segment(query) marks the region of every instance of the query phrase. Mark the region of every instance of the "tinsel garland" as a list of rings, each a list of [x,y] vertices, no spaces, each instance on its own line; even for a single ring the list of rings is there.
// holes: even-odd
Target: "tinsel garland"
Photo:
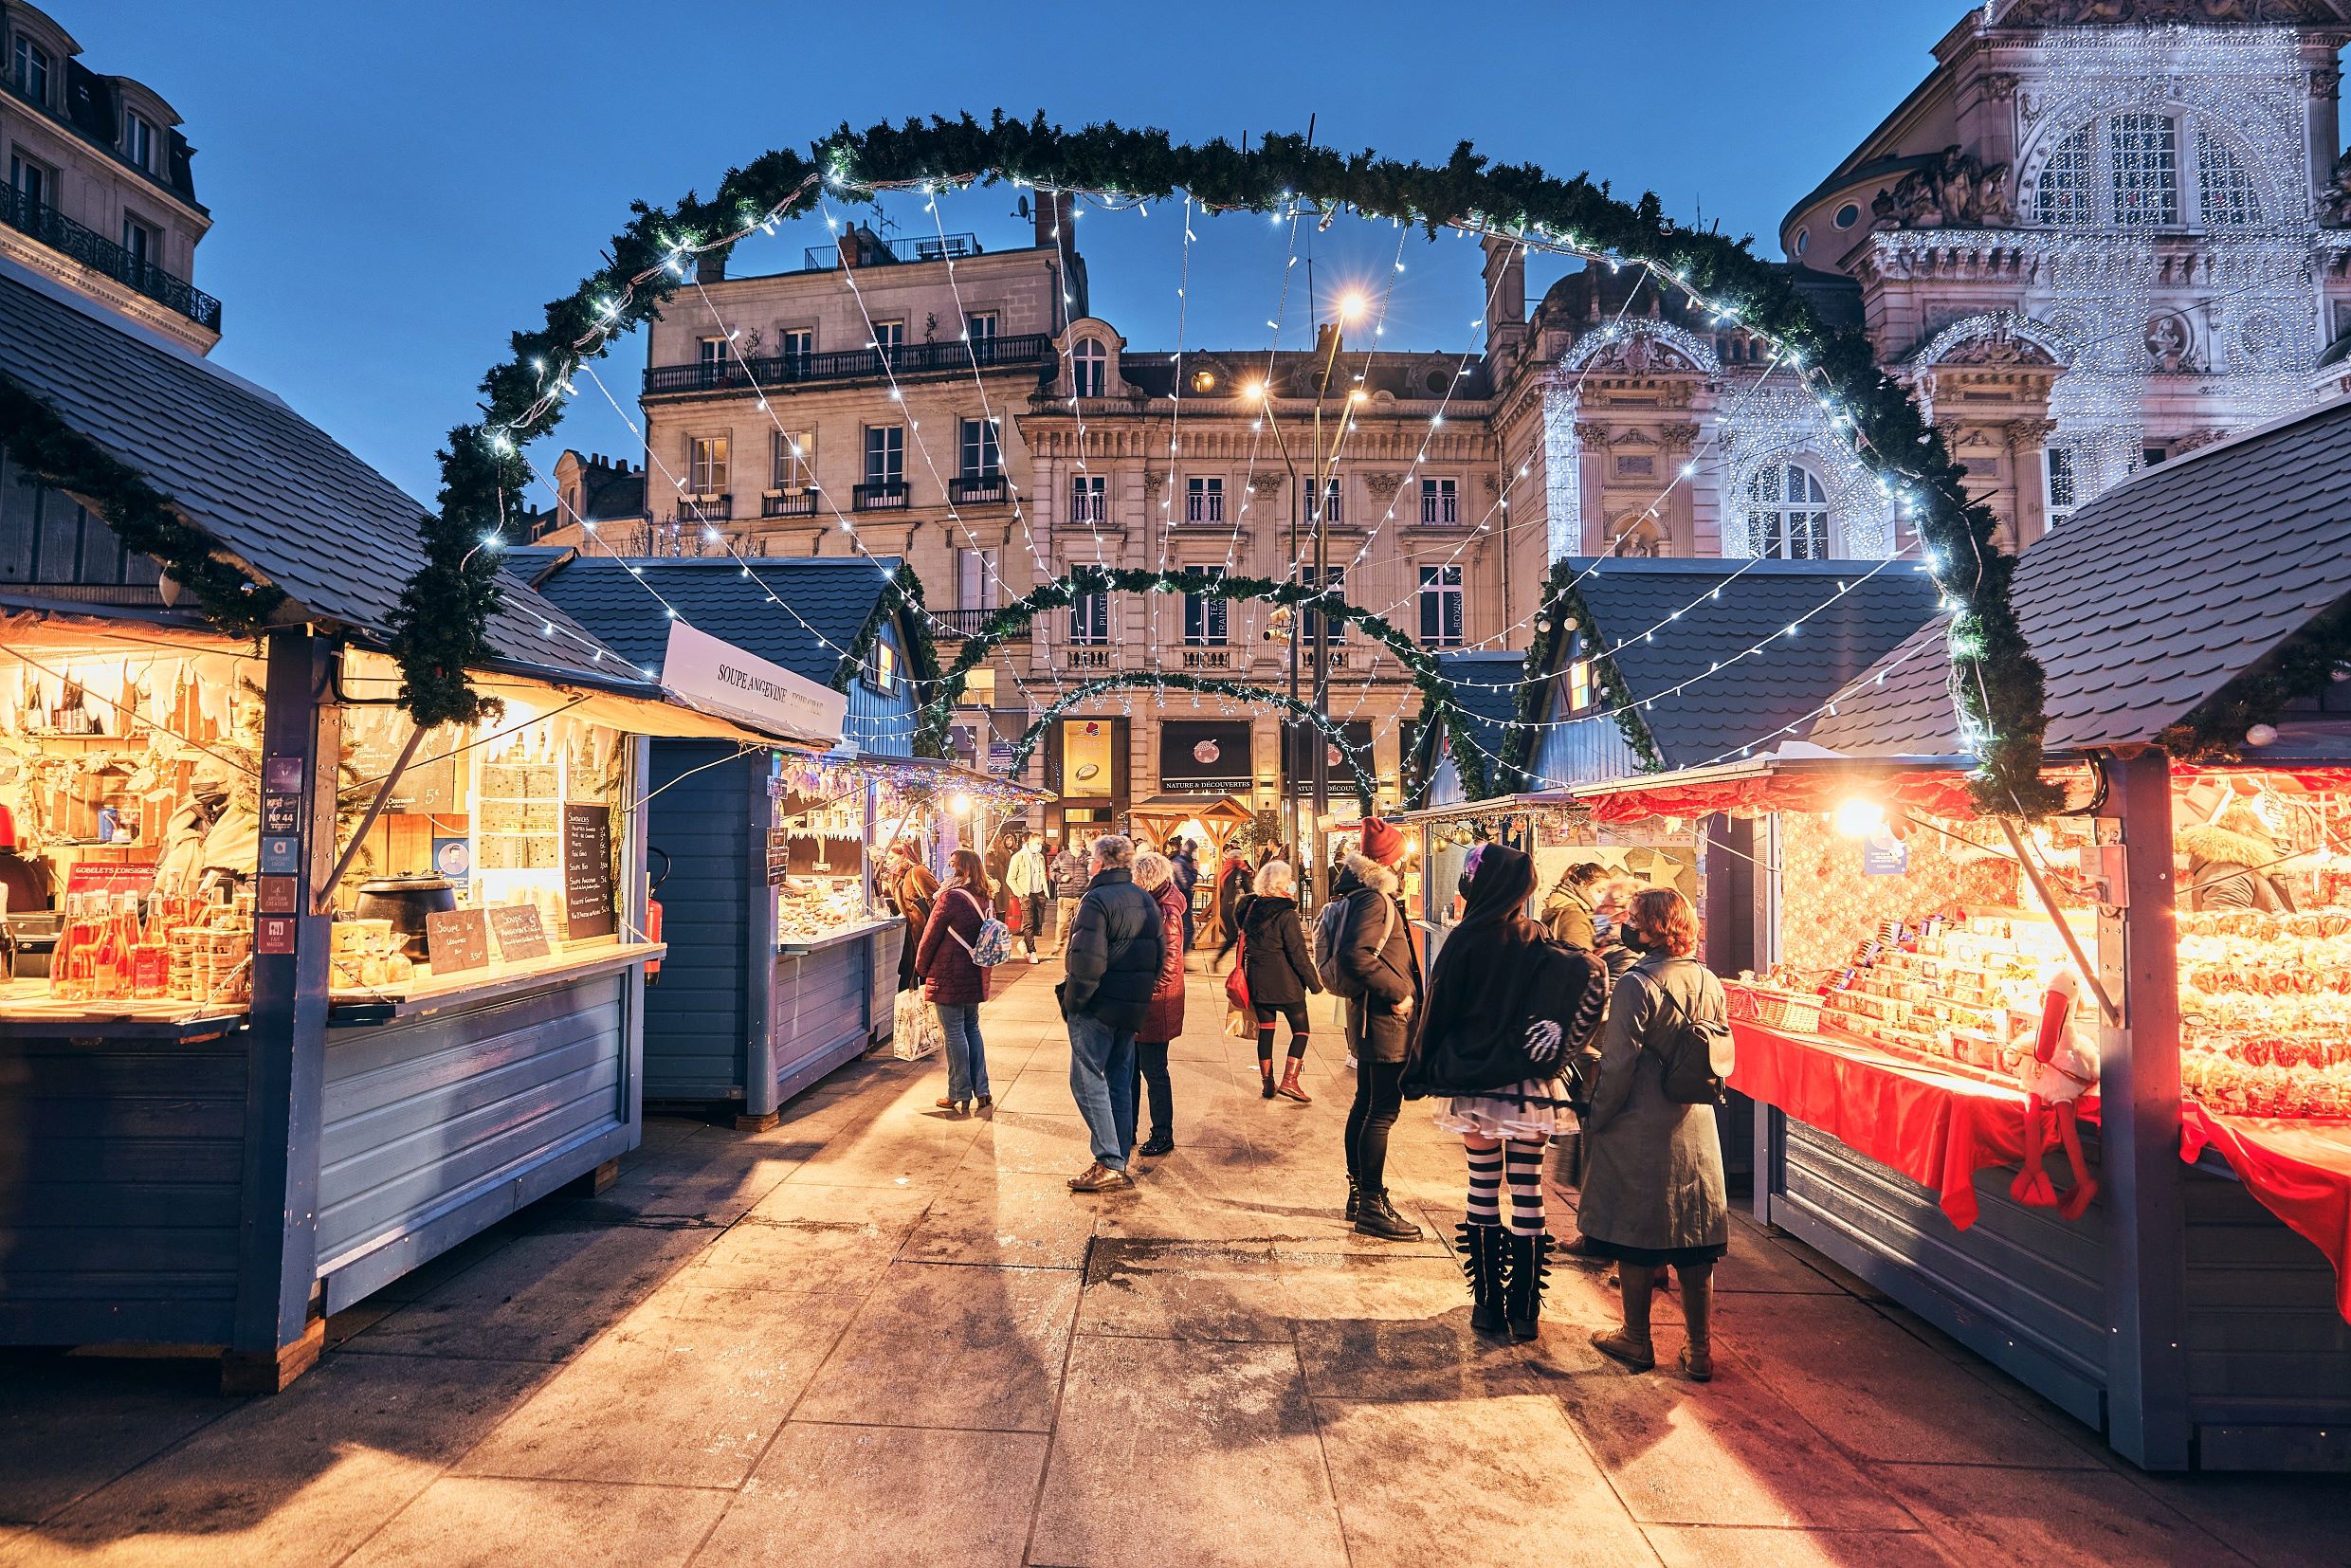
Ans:
[[[2195,762],[2234,762],[2258,750],[2246,738],[2254,725],[2274,724],[2292,702],[2317,696],[2351,667],[2351,603],[2345,601],[2308,623],[2274,653],[2233,680],[2184,719],[2161,731],[2157,739],[2173,757]]]
[[[287,598],[282,590],[257,579],[237,563],[217,554],[214,540],[173,511],[170,499],[66,422],[48,402],[0,372],[0,441],[18,466],[46,484],[94,507],[128,550],[155,558],[172,580],[192,594],[207,620],[238,635],[254,635],[265,628]]]
[[[1754,256],[1750,240],[1676,226],[1651,192],[1630,204],[1582,174],[1561,180],[1529,165],[1493,165],[1465,141],[1437,167],[1316,147],[1298,135],[1268,135],[1246,152],[1223,140],[1179,146],[1164,131],[1101,124],[1074,132],[997,113],[984,123],[969,115],[836,131],[804,156],[778,149],[727,173],[708,199],[689,194],[668,210],[645,205],[610,245],[608,264],[546,308],[543,327],[514,335],[511,356],[483,377],[484,424],[458,431],[445,459],[444,517],[428,528],[431,589],[404,599],[410,692],[462,706],[472,694],[441,690],[468,656],[483,656],[479,631],[495,591],[494,574],[458,564],[496,517],[500,489],[519,492],[529,474],[512,444],[545,435],[560,418],[560,391],[579,360],[603,355],[614,337],[654,318],[700,255],[722,258],[738,238],[812,210],[826,183],[858,196],[887,187],[1013,181],[1161,200],[1182,189],[1212,210],[1276,210],[1295,203],[1416,225],[1514,235],[1649,266],[1686,290],[1736,308],[1740,326],[1772,338],[1837,399],[1852,423],[1861,458],[1886,483],[1914,489],[1911,515],[1957,607],[1950,627],[1954,700],[1981,758],[1971,787],[1983,810],[2035,816],[2055,808],[2062,795],[2040,779],[2044,682],[2009,602],[2013,559],[1997,549],[1991,509],[1967,500],[1963,473],[1903,386],[1881,372],[1865,336],[1826,326],[1780,270]]]
[[[1071,709],[1110,692],[1147,687],[1214,695],[1274,706],[1313,725],[1347,757],[1354,773],[1356,793],[1365,816],[1376,814],[1372,760],[1347,740],[1342,724],[1304,703],[1270,687],[1179,673],[1130,672],[1098,678],[1061,695],[1032,720],[1013,748],[1008,774],[1016,778],[1026,768],[1036,744],[1056,719]]]
[[[1423,701],[1423,714],[1453,738],[1456,755],[1470,755],[1466,719],[1436,660],[1383,617],[1347,604],[1330,593],[1298,581],[1212,574],[1201,571],[1162,571],[1082,565],[991,615],[947,670],[924,711],[923,731],[927,744],[943,738],[969,675],[1003,643],[1023,633],[1038,614],[1071,606],[1080,595],[1107,592],[1184,593],[1223,600],[1246,599],[1313,610],[1338,622],[1354,626],[1393,653],[1406,668]],[[1174,682],[1170,675],[1146,678],[1146,684]]]

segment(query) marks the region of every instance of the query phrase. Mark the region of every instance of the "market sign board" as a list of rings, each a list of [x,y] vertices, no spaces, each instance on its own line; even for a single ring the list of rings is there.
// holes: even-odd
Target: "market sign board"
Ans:
[[[743,721],[771,734],[837,744],[845,722],[847,696],[679,621],[670,622],[661,681],[666,690],[693,704]]]
[[[1161,720],[1159,741],[1159,787],[1165,793],[1219,794],[1248,792],[1253,784],[1251,726],[1248,720]]]

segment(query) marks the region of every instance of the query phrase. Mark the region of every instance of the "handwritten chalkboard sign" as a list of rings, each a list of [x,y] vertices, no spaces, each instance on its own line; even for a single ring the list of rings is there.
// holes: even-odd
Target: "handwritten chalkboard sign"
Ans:
[[[767,884],[772,886],[781,886],[788,879],[792,836],[788,831],[772,829],[767,835],[766,857]]]
[[[428,960],[437,976],[485,967],[490,961],[487,921],[483,910],[430,911],[427,913],[427,936]]]
[[[393,785],[385,806],[392,812],[464,811],[464,782],[459,773],[463,756],[439,756],[449,748],[444,738],[430,735]],[[343,763],[367,784],[370,797],[381,780],[392,774],[412,728],[404,716],[374,714],[347,726]]]
[[[508,961],[546,957],[551,949],[538,907],[527,904],[494,907],[486,911],[489,927],[496,939],[501,957]]]
[[[567,937],[573,939],[611,935],[616,931],[612,878],[611,809],[603,804],[566,803],[563,809],[563,861]]]

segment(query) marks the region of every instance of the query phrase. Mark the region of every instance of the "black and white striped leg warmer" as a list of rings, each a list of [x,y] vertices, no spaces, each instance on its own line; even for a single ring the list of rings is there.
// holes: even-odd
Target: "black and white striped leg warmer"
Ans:
[[[1504,1171],[1504,1151],[1500,1141],[1464,1138],[1468,1177],[1467,1218],[1471,1225],[1495,1226],[1500,1225],[1499,1190]]]
[[[1540,1234],[1544,1229],[1542,1177],[1545,1145],[1543,1141],[1512,1140],[1505,1146],[1506,1172],[1511,1198],[1510,1230],[1521,1234]]]

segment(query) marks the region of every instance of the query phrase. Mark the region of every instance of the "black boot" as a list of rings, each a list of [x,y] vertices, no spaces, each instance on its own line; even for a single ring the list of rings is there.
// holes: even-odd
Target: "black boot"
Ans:
[[[1422,1233],[1421,1229],[1395,1210],[1384,1188],[1362,1194],[1354,1229],[1357,1233],[1396,1241],[1418,1240]]]
[[[1347,1194],[1343,1218],[1349,1222],[1357,1220],[1360,1212],[1361,1194],[1357,1179],[1351,1176],[1347,1179]]]
[[[1464,1224],[1458,1228],[1462,1249],[1462,1267],[1472,1287],[1473,1308],[1470,1322],[1475,1332],[1498,1337],[1505,1333],[1504,1277],[1506,1239],[1500,1226]]]
[[[1509,1266],[1505,1285],[1505,1306],[1509,1334],[1516,1340],[1532,1340],[1539,1334],[1541,1298],[1548,1270],[1548,1260],[1554,1239],[1546,1233],[1532,1235],[1512,1231],[1507,1236]]]

